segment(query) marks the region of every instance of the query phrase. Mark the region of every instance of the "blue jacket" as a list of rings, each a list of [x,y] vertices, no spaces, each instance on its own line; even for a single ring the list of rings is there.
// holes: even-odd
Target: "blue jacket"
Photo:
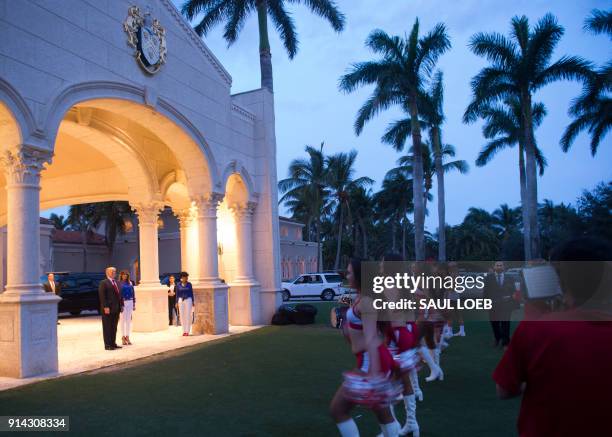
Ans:
[[[194,301],[194,297],[192,285],[189,281],[184,285],[180,282],[176,284],[175,288],[176,296],[177,300],[182,298],[183,299],[191,298],[193,302]]]
[[[132,284],[128,282],[125,282],[121,283],[121,296],[123,300],[133,300],[135,305],[135,293],[134,288]]]

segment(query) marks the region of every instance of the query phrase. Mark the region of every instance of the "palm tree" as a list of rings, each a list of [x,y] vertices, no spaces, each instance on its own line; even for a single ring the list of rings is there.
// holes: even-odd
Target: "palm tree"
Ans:
[[[419,39],[419,21],[416,19],[409,37],[391,36],[381,30],[375,30],[367,37],[366,44],[374,53],[381,55],[381,59],[353,64],[351,70],[340,79],[340,90],[349,93],[364,85],[375,84],[375,89],[372,94],[359,110],[355,125],[356,134],[360,134],[365,123],[370,120],[379,112],[397,104],[410,115],[410,132],[412,137],[414,178],[416,183],[412,184],[413,194],[415,237],[415,255],[417,260],[424,260],[425,250],[424,220],[425,216],[423,185],[423,173],[421,127],[419,121],[419,102],[424,86],[440,56],[451,46],[444,24],[437,24],[431,32]]]
[[[410,198],[405,195],[411,188],[413,181],[404,174],[400,172],[388,173],[383,180],[381,188],[373,197],[376,214],[380,222],[391,227],[391,252],[397,252],[397,225],[401,225],[402,235],[402,244],[401,253],[405,258],[406,248],[405,242],[407,221],[407,215],[413,208]]]
[[[435,175],[437,180],[437,169],[434,164],[435,160],[435,156],[428,142],[424,140],[422,150],[423,154],[424,194],[425,209],[427,212],[427,202],[433,199],[430,193]],[[469,172],[469,164],[464,160],[455,160],[446,162],[447,158],[456,157],[455,147],[449,144],[443,144],[440,149],[441,172],[444,174],[453,171],[457,171],[462,174]],[[397,161],[398,167],[393,168],[386,174],[401,173],[409,179],[413,180],[413,165],[414,159],[412,153],[402,156]],[[412,147],[409,151],[412,152]]]
[[[353,179],[355,170],[354,165],[357,155],[357,151],[352,150],[348,153],[341,152],[330,156],[326,158],[327,172],[327,187],[331,190],[334,201],[338,223],[337,242],[336,255],[334,265],[334,271],[339,269],[342,235],[344,223],[344,216],[345,212],[350,214],[349,195],[349,191],[354,188],[360,187],[364,188],[373,184],[374,181],[368,177],[361,177]]]
[[[356,228],[361,235],[361,257],[364,259],[368,259],[368,226],[371,222],[372,212],[374,208],[371,191],[363,187],[352,187],[349,191],[349,197],[353,216]]]
[[[50,214],[49,218],[53,223],[54,228],[60,230],[64,230],[70,225],[64,216],[65,215],[58,215],[55,213],[51,213],[53,214]]]
[[[202,18],[194,28],[195,32],[200,36],[206,35],[211,28],[222,22],[226,22],[223,36],[229,46],[235,42],[248,16],[253,12],[257,12],[259,31],[259,43],[261,82],[261,86],[273,91],[273,80],[270,45],[268,31],[268,15],[276,28],[288,54],[290,59],[294,58],[298,50],[299,42],[294,20],[286,8],[287,3],[298,4],[303,3],[315,14],[327,20],[337,33],[344,29],[345,17],[331,0],[187,0],[182,4],[181,13],[190,21],[203,13]]]
[[[526,201],[526,195],[527,191],[525,169],[525,147],[522,111],[520,100],[514,96],[504,99],[504,105],[490,104],[478,109],[479,117],[484,118],[483,135],[488,139],[492,139],[482,149],[476,161],[476,165],[481,167],[489,163],[498,152],[508,147],[518,146],[519,160],[518,158],[519,170],[520,192],[523,232],[523,248],[525,260],[531,259],[531,243],[528,212]],[[547,112],[544,104],[535,102],[532,106],[533,127],[538,128]],[[536,161],[541,177],[547,164],[546,159],[537,144],[535,145]]]
[[[553,52],[564,32],[553,15],[547,14],[531,29],[526,16],[515,16],[510,23],[512,28],[510,38],[498,33],[478,33],[471,38],[470,47],[475,54],[487,58],[491,64],[480,71],[471,81],[473,97],[464,114],[464,122],[475,122],[481,109],[490,103],[510,97],[517,97],[521,104],[525,144],[526,192],[526,203],[528,214],[528,225],[531,238],[531,257],[540,256],[537,216],[537,176],[532,103],[533,93],[548,84],[563,79],[585,79],[591,76],[590,63],[578,57],[565,56],[551,64],[550,60]]]
[[[445,156],[455,157],[455,148],[450,145],[443,145],[441,127],[445,119],[443,111],[443,73],[439,70],[434,76],[428,93],[422,95],[420,108],[421,124],[429,128],[429,135],[432,147],[423,147],[424,152],[423,161],[425,184],[425,192],[424,201],[426,205],[433,175],[435,173],[437,183],[438,199],[438,258],[441,262],[446,260],[445,223],[445,195],[444,174],[451,170],[457,170],[464,175],[469,169],[467,162],[460,160],[445,164],[443,162]],[[411,131],[411,124],[409,119],[403,119],[390,124],[383,137],[383,141],[397,148],[404,144]],[[408,165],[407,159],[401,158],[402,162],[397,164]],[[428,153],[431,148],[432,154]]]
[[[499,208],[495,209],[491,215],[493,221],[493,225],[498,231],[498,235],[505,241],[517,230],[520,224],[521,218],[520,208],[512,208],[504,203]]]
[[[329,203],[330,192],[327,186],[327,169],[325,159],[323,152],[323,144],[322,142],[319,149],[310,146],[306,146],[305,151],[309,154],[309,159],[296,159],[291,162],[289,168],[289,177],[278,182],[279,190],[285,194],[279,199],[279,203],[300,199],[306,199],[310,206],[309,211],[309,215],[313,217],[315,224],[316,240],[319,247],[317,259],[317,270],[320,271],[322,266],[321,239],[321,224],[322,216],[330,211],[330,201]]]
[[[87,241],[89,236],[92,232],[93,227],[91,218],[92,216],[92,204],[80,204],[76,205],[70,205],[67,221],[71,230],[81,232],[83,259],[82,271],[87,272]]]
[[[573,100],[568,113],[574,119],[566,129],[561,140],[561,147],[564,152],[568,151],[578,134],[583,130],[587,130],[591,136],[590,153],[594,156],[601,141],[612,126],[612,101],[609,94],[612,89],[612,61],[608,61],[605,65],[597,69],[589,79],[585,81],[581,95]],[[593,10],[591,16],[585,21],[585,29],[595,34],[605,33],[612,39],[612,11]]]
[[[133,213],[127,201],[109,201],[90,204],[92,209],[90,219],[92,228],[97,228],[102,225],[104,226],[105,243],[109,250],[109,254],[112,254],[117,236],[125,234],[126,230],[125,220]]]

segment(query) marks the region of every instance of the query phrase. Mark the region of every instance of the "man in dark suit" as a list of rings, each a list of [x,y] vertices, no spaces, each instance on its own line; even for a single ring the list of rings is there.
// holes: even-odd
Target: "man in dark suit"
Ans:
[[[500,345],[506,348],[510,341],[510,319],[514,304],[512,298],[514,291],[514,285],[511,279],[504,273],[505,269],[503,261],[497,261],[494,265],[493,272],[488,274],[485,281],[484,298],[492,299],[492,308],[489,312],[489,317],[495,340],[494,345],[496,347]]]
[[[105,269],[106,279],[102,280],[99,285],[99,298],[102,314],[102,322],[104,342],[106,350],[112,350],[122,348],[116,344],[116,335],[119,318],[122,308],[122,301],[118,285],[115,279],[116,271],[115,267],[109,267]]]
[[[45,291],[46,292],[53,293],[60,297],[61,293],[61,284],[56,282],[55,278],[53,273],[49,273],[47,277],[48,281],[42,285]],[[57,322],[58,326],[60,324],[59,319]],[[59,318],[59,313],[58,316]]]

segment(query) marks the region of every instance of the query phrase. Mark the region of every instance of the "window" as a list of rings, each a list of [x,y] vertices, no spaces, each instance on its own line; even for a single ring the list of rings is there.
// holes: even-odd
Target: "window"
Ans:
[[[281,226],[280,231],[281,238],[282,237],[288,237],[289,233],[288,228],[285,226]]]
[[[341,276],[337,274],[326,274],[325,277],[327,281],[327,282],[334,283],[341,283],[342,281]]]
[[[320,275],[312,275],[310,276],[311,280],[310,283],[323,283],[322,279]]]

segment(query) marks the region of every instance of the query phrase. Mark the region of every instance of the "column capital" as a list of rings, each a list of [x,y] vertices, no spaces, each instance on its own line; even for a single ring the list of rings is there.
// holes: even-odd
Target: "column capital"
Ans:
[[[224,197],[223,193],[214,192],[210,192],[203,195],[196,196],[194,200],[197,210],[197,215],[201,217],[216,217],[217,211],[218,206],[222,201]]]
[[[51,162],[53,155],[52,151],[43,150],[26,145],[22,145],[13,149],[3,151],[0,155],[0,161],[3,165],[7,181],[7,186],[28,186],[39,187],[41,171],[44,169],[44,164]]]
[[[247,202],[235,203],[230,206],[230,210],[238,220],[250,220],[254,213],[257,203],[249,201]]]
[[[191,223],[194,218],[194,214],[195,215],[193,210],[189,208],[186,208],[181,210],[175,211],[173,210],[174,215],[176,216],[179,222],[179,227],[182,229],[186,227]]]
[[[162,202],[153,201],[153,202],[134,203],[130,203],[130,205],[135,212],[138,217],[139,224],[148,225],[153,225],[157,226],[157,220],[160,213],[164,206]]]

